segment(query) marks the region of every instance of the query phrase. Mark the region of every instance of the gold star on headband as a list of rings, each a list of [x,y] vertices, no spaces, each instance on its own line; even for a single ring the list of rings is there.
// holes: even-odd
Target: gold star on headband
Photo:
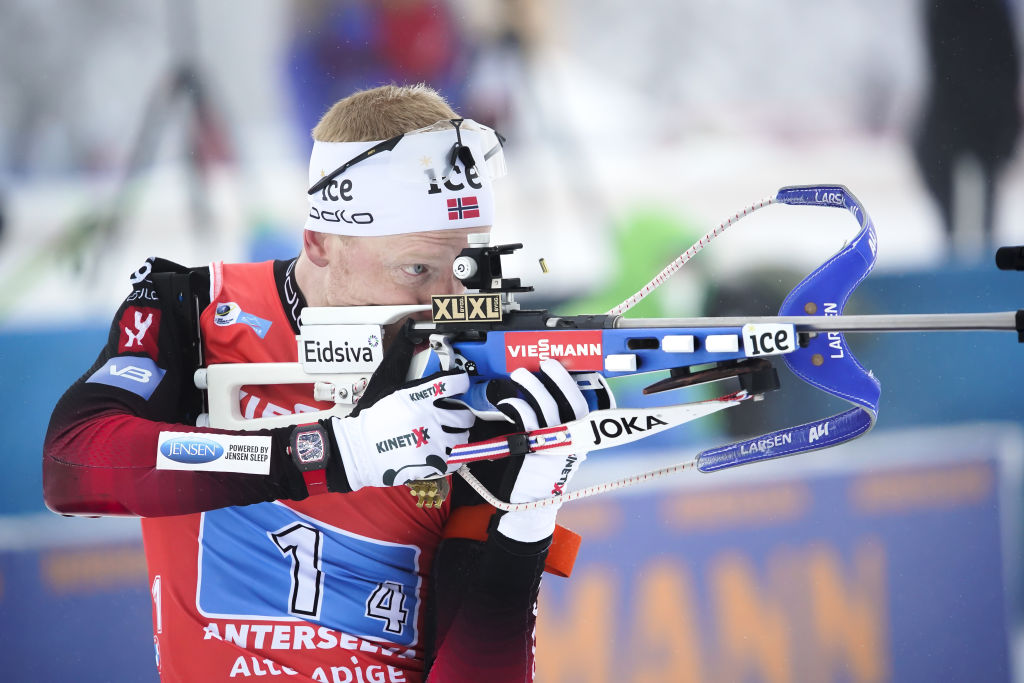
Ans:
[[[322,168],[321,170],[321,177],[324,177],[326,175],[324,170]]]
[[[429,167],[432,165],[432,161],[430,157],[428,156],[423,156],[420,160],[421,164],[425,167]]]

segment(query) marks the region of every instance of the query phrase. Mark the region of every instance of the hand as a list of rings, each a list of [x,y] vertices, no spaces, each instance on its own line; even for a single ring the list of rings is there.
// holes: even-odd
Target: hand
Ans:
[[[584,417],[590,410],[587,401],[573,378],[557,360],[547,359],[540,362],[540,373],[535,375],[521,368],[512,372],[509,379],[525,398],[511,397],[499,398],[500,384],[489,395],[491,402],[524,432],[560,424]],[[562,495],[570,481],[586,458],[586,451],[565,455],[531,453],[523,456],[522,463],[509,496],[510,503],[527,503]],[[525,542],[535,542],[548,537],[554,532],[559,503],[535,509],[505,513],[499,520],[497,530],[508,538]],[[598,405],[613,405],[610,392],[600,377],[605,395],[598,398]]]
[[[350,488],[354,491],[366,486],[395,486],[413,480],[442,477],[448,474],[447,458],[452,447],[466,443],[469,429],[476,419],[463,404],[450,400],[469,389],[469,377],[464,371],[451,371],[436,374],[401,387],[357,415],[332,419],[331,424]]]

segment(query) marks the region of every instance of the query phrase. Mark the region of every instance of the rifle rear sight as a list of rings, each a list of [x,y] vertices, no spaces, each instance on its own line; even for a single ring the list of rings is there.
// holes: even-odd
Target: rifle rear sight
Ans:
[[[463,249],[453,263],[453,273],[466,287],[484,293],[499,293],[508,294],[534,291],[532,286],[522,286],[519,278],[502,278],[502,270],[501,257],[522,248],[522,243],[500,245],[470,246]]]

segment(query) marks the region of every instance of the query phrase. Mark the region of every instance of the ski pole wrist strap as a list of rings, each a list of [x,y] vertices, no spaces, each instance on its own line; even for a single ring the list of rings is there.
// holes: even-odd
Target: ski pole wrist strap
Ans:
[[[477,505],[461,506],[453,509],[444,529],[442,538],[461,538],[483,542],[488,539],[488,528],[492,516],[496,510],[493,506],[485,503]],[[571,575],[582,539],[580,535],[561,525],[556,526],[545,562],[545,571],[558,576],[567,577]]]

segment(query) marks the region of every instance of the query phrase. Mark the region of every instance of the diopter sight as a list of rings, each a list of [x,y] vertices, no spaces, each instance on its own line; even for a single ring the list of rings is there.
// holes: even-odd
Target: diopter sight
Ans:
[[[482,293],[503,293],[508,294],[534,291],[532,286],[522,286],[519,278],[502,278],[502,270],[501,257],[523,247],[521,243],[490,246],[488,234],[471,234],[468,239],[470,246],[463,249],[453,263],[453,274],[469,289],[476,290]]]

